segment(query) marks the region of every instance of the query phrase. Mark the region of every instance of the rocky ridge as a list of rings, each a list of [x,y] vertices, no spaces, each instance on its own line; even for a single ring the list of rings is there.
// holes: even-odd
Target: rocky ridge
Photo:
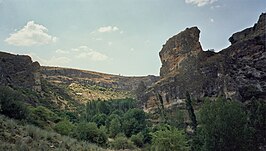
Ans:
[[[217,53],[210,51],[203,51],[199,41],[199,36],[200,30],[196,27],[188,28],[175,36],[169,39],[163,47],[159,54],[161,59],[162,65],[160,72],[160,79],[153,87],[148,89],[144,95],[144,109],[151,109],[158,104],[158,93],[162,96],[165,105],[179,104],[185,97],[186,92],[189,92],[192,97],[199,100],[205,97],[212,97],[223,96],[227,98],[242,101],[242,102],[247,101],[254,97],[258,99],[266,99],[266,70],[265,66],[266,62],[266,13],[261,14],[257,23],[252,27],[236,33],[229,38],[231,44],[228,48],[224,49]]]
[[[1,52],[0,53],[0,85],[15,87],[27,88],[31,89],[35,91],[41,91],[41,83],[40,66],[38,62],[33,62],[29,56],[23,55],[14,55],[9,53]]]
[[[111,88],[116,90],[133,91],[137,88],[141,81],[143,81],[147,87],[151,87],[159,78],[156,76],[151,75],[145,76],[137,76],[133,77],[127,76],[114,75],[102,73],[90,71],[82,70],[68,68],[52,67],[48,67],[42,66],[41,68],[41,72],[44,78],[51,82],[56,83],[61,83],[65,84],[78,83],[84,85],[95,85],[106,88]]]

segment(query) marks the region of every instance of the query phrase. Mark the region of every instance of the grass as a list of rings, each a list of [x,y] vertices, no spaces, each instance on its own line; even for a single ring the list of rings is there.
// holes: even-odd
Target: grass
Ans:
[[[26,125],[21,122],[10,119],[2,115],[0,115],[0,150],[6,150],[29,151],[45,151],[49,150],[54,151],[77,151],[75,150],[84,151],[101,151],[105,150],[96,146],[96,145],[74,139],[67,136],[63,136],[59,134],[52,131],[47,131],[31,125]]]

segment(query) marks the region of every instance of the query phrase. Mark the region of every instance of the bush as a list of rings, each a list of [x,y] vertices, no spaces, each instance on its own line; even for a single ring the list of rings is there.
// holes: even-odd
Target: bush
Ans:
[[[152,150],[161,151],[186,151],[190,150],[189,146],[188,145],[188,141],[183,131],[177,130],[176,128],[172,127],[171,126],[170,130],[164,129],[166,130],[160,130],[153,133],[152,134],[152,144],[151,148]]]
[[[138,147],[143,147],[144,143],[144,137],[142,133],[137,133],[139,134],[133,135],[131,136],[130,140]]]
[[[134,144],[132,143],[134,142],[132,142],[124,136],[117,136],[114,141],[110,143],[110,147],[113,149],[117,150],[122,149],[134,149],[136,148]]]
[[[12,118],[21,119],[25,119],[27,116],[28,112],[24,102],[26,102],[26,97],[21,93],[12,89],[12,88],[5,86],[0,86],[0,113],[1,113]]]
[[[91,122],[87,123],[86,122],[82,122],[77,125],[76,132],[77,137],[81,140],[90,141],[88,142],[95,143],[101,145],[105,145],[107,141],[107,138],[106,131],[102,126],[99,130],[98,128],[96,124],[96,123]]]
[[[70,134],[73,130],[74,129],[74,125],[69,121],[65,119],[64,120],[57,123],[54,128],[56,132],[57,132],[63,135],[70,135]]]

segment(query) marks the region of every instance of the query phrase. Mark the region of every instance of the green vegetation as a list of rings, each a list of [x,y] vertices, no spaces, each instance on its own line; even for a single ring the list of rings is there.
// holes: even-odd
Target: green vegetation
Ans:
[[[39,128],[34,126],[21,123],[21,122],[10,119],[1,115],[0,116],[0,151],[17,150],[27,151],[32,150],[47,150],[56,151],[67,150],[74,151],[78,150],[83,151],[87,150],[92,151],[98,151],[105,150],[96,146],[97,145],[90,144],[84,141],[79,141],[73,138],[68,137],[66,136],[62,136],[54,132],[50,131],[43,130]]]
[[[122,149],[135,149],[136,147],[131,140],[130,140],[126,137],[122,135],[118,136],[117,136],[114,141],[110,143],[110,147],[113,149],[119,150]]]
[[[171,127],[168,129],[160,130],[153,133],[152,134],[152,145],[151,149],[157,151],[173,151],[171,150],[178,151],[189,151],[190,149],[188,145],[188,141],[186,137],[184,132],[176,129],[177,128]]]
[[[19,119],[25,119],[27,116],[27,109],[24,103],[22,103],[26,101],[26,99],[23,94],[17,91],[16,91],[9,87],[4,86],[0,86],[0,113],[12,118]]]
[[[198,139],[194,149],[197,150],[225,150],[223,151],[239,150],[243,151],[246,150],[248,151],[252,149],[249,142],[250,138],[250,129],[247,124],[248,124],[248,118],[246,113],[243,107],[240,103],[234,101],[230,101],[219,99],[213,102],[206,101],[202,107],[200,111],[199,120],[200,126],[197,130],[196,138]]]
[[[187,99],[186,100],[186,108],[188,112],[189,117],[191,121],[191,123],[193,130],[195,130],[197,126],[197,122],[195,112],[194,114],[194,109],[192,105],[192,101],[189,93],[187,91],[186,95]]]
[[[67,92],[69,88],[47,84],[42,95],[27,89],[12,88],[5,86],[0,86],[0,113],[5,116],[19,120],[19,122],[15,122],[4,117],[0,116],[1,123],[0,127],[0,150],[86,150],[102,150],[96,146],[117,150],[122,149],[137,150],[141,149],[145,150],[166,151],[184,151],[188,150],[197,151],[211,151],[222,150],[226,151],[237,150],[257,150],[266,143],[265,129],[266,125],[265,121],[266,109],[265,101],[261,100],[252,100],[245,105],[239,102],[220,99],[211,101],[205,100],[203,104],[197,103],[188,95],[184,105],[168,109],[164,106],[162,98],[158,93],[157,99],[159,100],[157,113],[149,114],[138,108],[139,101],[130,98],[106,100],[99,99],[82,104],[77,103]],[[93,87],[99,91],[107,92],[108,89]],[[92,146],[90,143],[97,144]]]
[[[75,127],[69,120],[65,119],[59,122],[54,126],[54,130],[60,134],[70,136],[70,135],[73,131]]]
[[[139,133],[135,135],[132,135],[130,139],[131,139],[131,140],[134,144],[135,145],[138,147],[141,147],[139,148],[143,147],[144,143],[144,135],[141,133]]]

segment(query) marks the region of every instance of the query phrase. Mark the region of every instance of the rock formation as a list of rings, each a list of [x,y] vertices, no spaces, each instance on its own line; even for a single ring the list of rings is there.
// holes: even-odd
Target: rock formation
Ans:
[[[37,91],[41,91],[40,72],[39,73],[40,66],[38,62],[32,62],[31,58],[29,56],[21,55],[15,55],[3,52],[0,52],[0,85],[7,85],[13,87],[28,88]]]
[[[160,54],[162,65],[160,72],[160,80],[151,88],[147,89],[145,96],[145,108],[153,108],[157,100],[158,102],[157,94],[161,95],[164,101],[165,105],[177,104],[180,100],[185,99],[186,92],[189,92],[194,99],[201,99],[204,97],[212,97],[223,96],[227,98],[242,101],[250,100],[252,97],[266,99],[266,18],[266,14],[263,13],[256,24],[252,27],[232,35],[229,39],[232,45],[218,53],[210,51],[203,51],[199,41],[199,36],[200,30],[196,27],[188,28],[175,36],[169,39],[163,47]]]

